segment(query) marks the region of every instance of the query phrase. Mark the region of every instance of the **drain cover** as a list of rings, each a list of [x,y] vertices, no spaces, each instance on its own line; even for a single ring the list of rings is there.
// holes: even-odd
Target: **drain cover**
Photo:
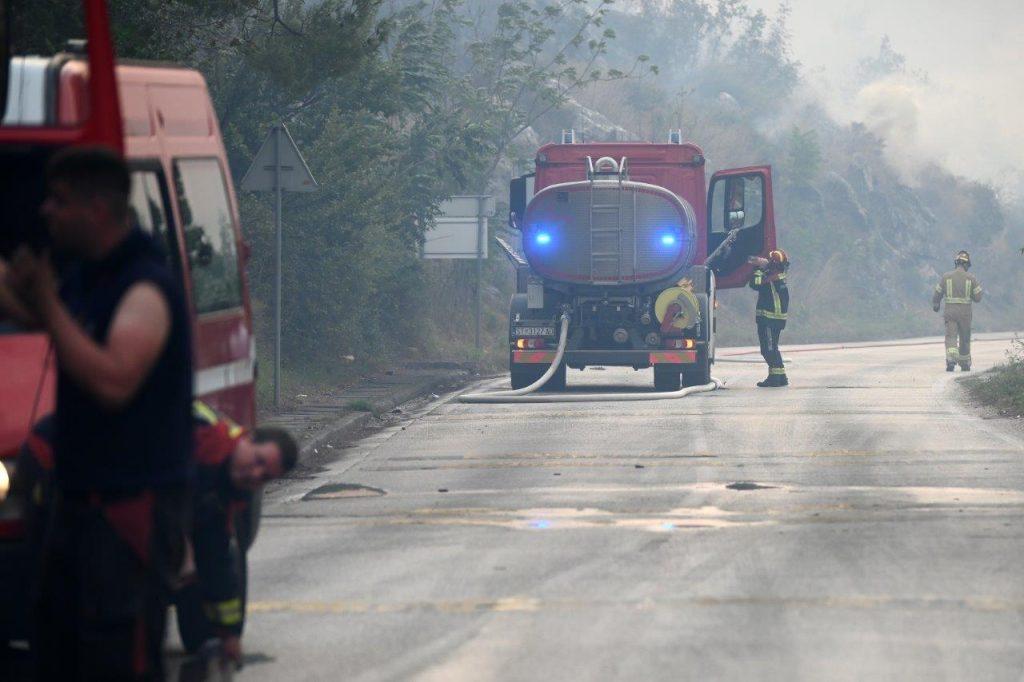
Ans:
[[[356,484],[337,483],[321,486],[307,493],[302,499],[305,500],[314,500],[337,499],[371,497],[382,496],[386,493],[384,490]]]
[[[774,489],[776,486],[766,486],[751,482],[736,482],[727,485],[726,488],[741,491],[745,491],[769,489]]]

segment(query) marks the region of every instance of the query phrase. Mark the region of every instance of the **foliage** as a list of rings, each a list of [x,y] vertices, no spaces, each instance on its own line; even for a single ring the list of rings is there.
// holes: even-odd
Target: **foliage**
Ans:
[[[284,196],[284,367],[290,382],[331,382],[391,359],[431,356],[503,364],[507,302],[513,279],[501,255],[484,263],[484,352],[472,351],[476,271],[473,262],[421,261],[417,252],[424,233],[447,195],[500,192],[514,162],[532,160],[538,142],[553,139],[559,129],[586,119],[593,140],[622,135],[662,142],[668,129],[680,128],[703,147],[709,170],[762,163],[774,166],[776,213],[781,242],[794,259],[791,339],[818,340],[936,332],[933,318],[920,315],[936,276],[956,248],[971,248],[989,296],[976,317],[979,326],[1005,325],[1024,302],[1013,282],[1021,268],[1003,257],[1024,239],[1015,225],[1023,224],[992,188],[931,167],[911,187],[885,160],[885,141],[860,124],[840,125],[814,102],[796,104],[802,73],[791,53],[785,10],[772,19],[741,0],[633,0],[634,11],[618,11],[606,0],[109,0],[120,56],[175,61],[201,70],[210,85],[233,175],[240,179],[272,124],[285,121],[322,187],[314,194]],[[273,209],[270,196],[242,192],[239,197],[245,235],[254,248],[249,270],[263,366],[268,366],[274,254]],[[64,38],[81,34],[76,0],[18,3],[12,17],[16,50],[47,54],[61,47]],[[751,341],[749,296],[723,296],[722,343]],[[878,54],[863,61],[859,77],[870,80],[896,75],[919,78],[889,41],[883,39]],[[351,366],[336,362],[348,354],[357,357]]]
[[[1004,363],[981,375],[964,381],[965,386],[980,403],[994,408],[1002,415],[1020,418],[1024,413],[1024,340],[1015,337]]]

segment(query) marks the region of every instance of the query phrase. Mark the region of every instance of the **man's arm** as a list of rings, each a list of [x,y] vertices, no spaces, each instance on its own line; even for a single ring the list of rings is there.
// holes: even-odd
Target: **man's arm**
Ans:
[[[759,291],[763,285],[765,277],[764,276],[764,271],[758,266],[753,272],[752,276],[749,282],[750,288]]]
[[[935,287],[932,300],[932,306],[934,311],[938,313],[940,305],[944,295],[943,291],[942,282],[940,281]]]
[[[192,538],[204,612],[215,627],[222,644],[222,655],[238,664],[241,659],[240,637],[244,613],[240,594],[241,580],[231,549],[231,537],[229,521],[230,505],[213,493],[208,492],[197,499],[194,514]]]
[[[116,308],[105,345],[98,344],[79,326],[57,296],[55,287],[48,287],[38,294],[41,317],[53,340],[60,367],[102,403],[113,410],[129,402],[151,370],[164,347],[170,332],[171,320],[169,305],[164,295],[156,285],[150,282],[139,282],[128,289]]]
[[[16,293],[10,268],[4,259],[0,259],[0,321],[10,321],[27,331],[38,331],[42,326],[37,316],[32,313]]]

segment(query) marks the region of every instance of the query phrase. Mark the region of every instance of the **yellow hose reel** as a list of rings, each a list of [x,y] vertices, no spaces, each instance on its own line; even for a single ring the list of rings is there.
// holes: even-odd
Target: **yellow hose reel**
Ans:
[[[689,287],[675,286],[662,291],[656,299],[654,307],[655,315],[659,323],[663,322],[669,307],[674,304],[679,306],[680,310],[670,325],[678,329],[688,329],[696,325],[700,318],[700,307],[697,297]]]

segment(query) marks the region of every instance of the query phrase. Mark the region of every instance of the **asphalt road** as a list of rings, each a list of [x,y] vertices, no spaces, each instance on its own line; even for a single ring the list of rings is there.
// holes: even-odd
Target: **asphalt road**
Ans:
[[[753,387],[765,372],[761,364],[720,364],[714,373],[728,382],[726,389],[670,402],[469,406],[445,398],[355,446],[316,474],[276,488],[268,496],[260,537],[250,556],[250,611],[245,640],[249,663],[238,680],[696,680],[749,678],[783,680],[1021,680],[1024,675],[1024,437],[1006,420],[983,419],[944,370],[941,345],[789,350],[791,388],[771,391]],[[651,372],[611,369],[569,373],[570,390],[650,390]],[[1001,360],[1009,342],[976,339],[975,366],[979,371]]]

